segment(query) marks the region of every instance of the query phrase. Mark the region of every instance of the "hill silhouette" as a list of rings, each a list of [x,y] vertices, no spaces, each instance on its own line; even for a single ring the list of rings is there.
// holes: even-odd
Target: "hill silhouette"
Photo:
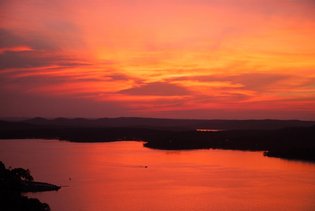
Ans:
[[[123,140],[137,140],[147,142],[143,145],[148,148],[174,150],[193,149],[207,149],[211,148],[245,150],[265,151],[264,155],[268,156],[292,159],[297,159],[315,161],[315,126],[300,126],[314,123],[309,121],[301,121],[293,120],[289,121],[277,120],[179,120],[136,118],[120,118],[108,119],[106,118],[93,120],[83,119],[71,119],[61,118],[50,120],[40,118],[36,118],[21,122],[12,122],[0,121],[0,139],[19,139],[32,138],[55,139],[76,142],[107,142]],[[225,126],[225,130],[213,132],[206,132],[196,131],[202,126],[221,129]],[[287,125],[296,125],[293,127],[284,127]],[[277,128],[267,130],[266,128]],[[244,128],[237,130],[235,128]]]
[[[126,127],[149,128],[172,130],[184,130],[207,129],[243,130],[254,129],[264,130],[268,130],[285,128],[290,127],[309,127],[315,125],[315,121],[286,120],[272,120],[268,119],[262,120],[201,120],[179,119],[169,119],[149,118],[129,117],[111,118],[89,119],[79,118],[69,119],[65,118],[47,119],[38,117],[24,121],[22,122],[27,123],[41,125],[73,126],[78,127]]]

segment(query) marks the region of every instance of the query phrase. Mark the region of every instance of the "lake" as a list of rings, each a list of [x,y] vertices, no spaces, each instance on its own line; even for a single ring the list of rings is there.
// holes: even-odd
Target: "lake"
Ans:
[[[20,167],[30,169],[35,181],[47,182],[68,187],[63,187],[58,191],[34,193],[27,193],[26,196],[38,198],[40,201],[48,203],[53,211],[108,210],[138,210],[244,210],[315,210],[315,164],[311,163],[264,157],[262,152],[234,151],[230,150],[184,150],[178,151],[149,149],[142,146],[143,142],[128,141],[104,143],[77,143],[54,140],[32,139],[24,139],[22,140],[0,140],[0,158],[7,167],[15,168]]]

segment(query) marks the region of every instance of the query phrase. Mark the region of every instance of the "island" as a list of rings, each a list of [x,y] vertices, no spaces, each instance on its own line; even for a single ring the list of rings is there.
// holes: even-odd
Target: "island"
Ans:
[[[178,120],[156,119],[126,118],[89,120],[87,119],[73,119],[59,118],[50,120],[41,118],[36,118],[21,122],[12,122],[0,121],[0,139],[23,139],[32,138],[57,139],[61,141],[82,142],[105,142],[120,141],[124,140],[129,141],[144,141],[144,147],[163,150],[218,149],[227,149],[240,150],[261,151],[265,156],[308,161],[315,162],[315,122],[310,121],[286,120],[209,120]]]

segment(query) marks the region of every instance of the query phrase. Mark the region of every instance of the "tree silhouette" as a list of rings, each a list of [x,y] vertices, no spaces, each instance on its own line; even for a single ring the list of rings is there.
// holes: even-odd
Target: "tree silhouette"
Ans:
[[[29,169],[24,170],[26,169],[20,168],[16,168],[12,170],[11,169],[11,173],[15,176],[22,180],[32,181],[35,179],[31,176],[30,171]]]

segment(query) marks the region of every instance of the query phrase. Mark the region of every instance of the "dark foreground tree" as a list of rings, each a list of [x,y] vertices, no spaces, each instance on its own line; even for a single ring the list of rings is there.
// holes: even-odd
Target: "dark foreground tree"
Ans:
[[[10,170],[5,168],[5,166],[1,160],[0,163],[0,210],[11,211],[50,211],[49,205],[45,203],[41,203],[38,199],[33,198],[29,198],[21,195],[21,181],[24,180],[28,181],[32,181],[33,179],[28,168],[27,170],[20,168]]]

